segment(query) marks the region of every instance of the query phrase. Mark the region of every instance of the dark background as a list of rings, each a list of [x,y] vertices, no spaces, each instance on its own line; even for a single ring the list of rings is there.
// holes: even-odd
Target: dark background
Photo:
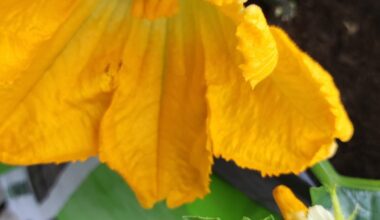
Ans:
[[[282,0],[256,0],[248,3],[256,3],[263,8],[270,23],[280,26],[286,30],[293,40],[328,70],[334,77],[336,83],[341,92],[342,98],[355,128],[354,138],[348,143],[339,143],[340,147],[336,156],[332,159],[332,163],[340,173],[352,176],[380,179],[380,1],[376,0],[300,0],[296,1]]]

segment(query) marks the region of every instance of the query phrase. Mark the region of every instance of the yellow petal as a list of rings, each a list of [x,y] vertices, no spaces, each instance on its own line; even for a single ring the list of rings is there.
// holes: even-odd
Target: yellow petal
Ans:
[[[8,17],[10,24],[17,24],[17,19],[26,23],[19,27],[33,30],[43,26],[47,22],[56,22],[55,29],[32,42],[28,41],[33,38],[35,32],[31,33],[30,39],[26,33],[24,37],[21,30],[15,30],[17,36],[18,32],[29,44],[21,45],[14,50],[7,48],[5,52],[19,58],[11,66],[1,70],[0,77],[3,81],[9,77],[16,76],[7,86],[0,86],[0,97],[2,104],[0,111],[0,160],[7,163],[18,164],[26,164],[56,162],[83,159],[97,152],[98,129],[100,118],[108,105],[107,94],[110,89],[110,77],[103,72],[104,68],[95,70],[90,69],[101,63],[95,59],[106,60],[106,55],[103,50],[102,35],[106,28],[110,31],[113,26],[108,25],[111,18],[116,19],[114,14],[117,1],[101,0],[103,1],[90,1],[71,2],[72,6],[55,1],[34,1],[32,5],[27,5],[28,10],[35,10],[27,14]],[[20,4],[16,9],[8,15],[19,14],[24,5]],[[9,41],[13,46],[23,41],[21,38],[16,41]],[[1,42],[1,48],[7,47],[7,43]],[[70,10],[70,15],[65,16],[66,8]],[[10,28],[15,26],[10,25],[2,28]],[[19,52],[26,56],[19,57]],[[114,37],[116,29],[110,36]],[[61,16],[68,17],[62,20]]]
[[[237,26],[235,31],[237,39],[236,47],[243,57],[243,61],[239,65],[242,70],[242,73],[246,81],[249,81],[252,87],[254,87],[265,78],[270,75],[276,65],[278,57],[276,45],[275,41],[270,31],[263,13],[259,7],[255,5],[251,5],[246,8],[243,5],[243,1],[233,0],[208,0],[218,6],[223,13],[234,21]],[[223,24],[224,27],[227,24]]]
[[[275,42],[267,24],[264,16],[261,10],[258,6],[252,5],[245,10],[244,19],[242,23],[239,26],[236,33],[239,38],[238,50],[244,55],[245,61],[241,66],[245,80],[249,81],[252,87],[254,87],[260,82],[268,76],[269,76],[275,67],[277,62],[278,56]]]
[[[213,70],[214,66],[229,68],[233,65],[244,63],[244,55],[236,49],[239,40],[249,42],[235,35],[237,29],[249,16],[244,19],[244,13],[231,10],[227,13],[228,8],[221,9],[202,0],[182,0],[180,4],[180,9],[176,15],[167,19],[149,20],[133,17],[128,31],[129,35],[122,58],[123,66],[115,81],[116,90],[113,96],[111,105],[102,121],[100,154],[101,160],[120,173],[134,190],[143,207],[152,207],[158,200],[167,199],[168,207],[174,207],[203,196],[208,192],[209,173],[212,160],[207,137],[207,105],[205,76],[209,75],[217,80],[219,72]],[[266,25],[265,20],[261,19],[262,24],[253,23],[244,27],[247,32],[256,25]],[[260,60],[256,67],[267,65]],[[253,57],[248,57],[248,62],[254,62]],[[262,31],[269,33],[268,27]],[[240,69],[236,74],[242,75]]]
[[[276,40],[279,53],[278,64],[272,73],[252,90],[251,86],[247,85],[239,74],[237,69],[233,65],[229,68],[214,66],[214,71],[219,73],[218,81],[211,77],[208,87],[208,96],[210,112],[209,132],[213,145],[213,151],[215,155],[234,160],[239,166],[260,170],[263,174],[274,175],[292,172],[297,173],[317,162],[331,156],[331,147],[335,137],[346,141],[352,134],[352,126],[341,104],[338,92],[334,85],[332,78],[316,63],[298,49],[281,30],[272,27],[272,33]]]
[[[158,200],[167,199],[168,207],[174,207],[193,200],[208,193],[209,174],[212,161],[211,153],[207,149],[206,123],[207,109],[205,94],[206,89],[203,71],[203,49],[201,45],[200,38],[196,36],[198,22],[194,22],[193,12],[197,6],[203,4],[186,1],[183,10],[174,17],[167,20],[157,20],[153,21],[130,18],[131,22],[128,32],[128,37],[122,58],[123,65],[115,82],[117,88],[113,96],[111,105],[103,119],[101,127],[101,138],[100,159],[120,173],[134,190],[141,204],[145,207],[152,207]]]
[[[21,72],[37,61],[36,55],[41,49],[57,32],[62,24],[68,21],[71,16],[79,15],[78,7],[81,1],[75,0],[71,0],[59,2],[51,2],[40,0],[34,1],[24,0],[15,2],[11,0],[4,0],[0,2],[0,34],[0,85],[3,87],[9,85],[20,76]]]
[[[289,188],[283,185],[278,185],[273,191],[273,195],[276,202],[281,212],[281,213],[285,220],[305,220],[307,219],[306,215],[307,215],[308,208],[304,205],[302,201],[299,200]]]
[[[178,0],[133,0],[133,4],[132,11],[133,15],[140,18],[153,19],[161,18],[166,17],[172,16],[177,13],[179,5]]]

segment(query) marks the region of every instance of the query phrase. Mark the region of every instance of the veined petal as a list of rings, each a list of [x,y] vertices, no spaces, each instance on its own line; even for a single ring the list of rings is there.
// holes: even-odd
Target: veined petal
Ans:
[[[242,71],[236,66],[245,62],[243,54],[236,49],[239,40],[248,42],[248,39],[241,39],[235,35],[239,26],[243,21],[250,22],[250,17],[244,17],[244,11],[233,11],[225,7],[222,11],[219,7],[202,0],[183,0],[179,2],[180,9],[176,15],[167,19],[149,20],[133,16],[123,58],[123,67],[115,80],[117,88],[113,96],[111,105],[102,121],[100,158],[120,173],[134,190],[143,206],[150,207],[159,200],[166,199],[169,206],[174,207],[193,200],[204,195],[208,192],[209,173],[212,160],[207,137],[207,116],[208,112],[206,94],[206,76],[218,81],[219,71],[213,67],[226,68],[237,67],[235,74],[242,76]],[[264,19],[243,25],[246,31],[261,25],[263,31],[270,32]],[[254,31],[258,36],[248,34],[253,42],[261,34]],[[256,67],[268,65],[261,61]],[[254,61],[253,57],[248,57],[249,62]],[[253,13],[259,13],[258,17],[262,16],[258,10]]]
[[[352,133],[352,126],[341,104],[338,92],[331,77],[318,65],[296,47],[280,29],[272,28],[272,33],[276,40],[279,53],[278,63],[273,73],[257,85],[254,90],[245,82],[234,67],[220,69],[216,68],[220,78],[216,81],[212,76],[208,86],[208,96],[210,111],[209,129],[214,153],[227,159],[232,159],[240,166],[259,170],[265,175],[275,175],[292,172],[297,173],[317,162],[330,156],[334,138],[348,140]]]
[[[197,6],[204,7],[199,1],[183,1],[183,10],[171,18],[166,20],[162,19],[153,21],[132,18],[122,60],[123,65],[115,82],[117,88],[113,96],[111,105],[103,119],[101,127],[101,139],[100,158],[112,168],[118,171],[134,190],[141,204],[145,207],[152,207],[158,200],[167,199],[168,207],[174,207],[193,200],[204,195],[208,192],[209,175],[212,161],[211,153],[207,148],[206,124],[207,108],[205,95],[206,89],[204,74],[204,65],[203,48],[197,35],[199,22],[195,21]]]
[[[136,17],[144,19],[144,18],[153,20],[154,19],[169,17],[175,15],[178,11],[179,5],[178,0],[133,0],[132,13]]]
[[[238,40],[236,47],[237,47],[243,59],[239,65],[241,67],[244,78],[251,83],[252,87],[254,87],[271,73],[275,66],[278,58],[276,44],[270,31],[265,18],[260,8],[254,4],[246,8],[243,5],[245,1],[241,0],[204,0],[213,4],[216,8],[230,19],[234,21],[236,28],[236,36]],[[187,0],[133,0],[133,14],[140,18],[155,19],[174,15],[177,11],[179,7],[184,8]]]
[[[0,22],[0,80],[0,86],[4,87],[13,83],[13,81],[20,77],[21,72],[37,61],[36,55],[44,44],[52,38],[63,24],[72,16],[74,16],[75,10],[80,6],[80,1],[76,0],[71,0],[59,2],[49,3],[49,1],[40,0],[36,1],[22,0],[17,2],[10,0],[5,0],[0,2],[0,11],[1,15]]]
[[[74,4],[69,16],[63,21],[60,16],[61,4],[56,1],[34,1],[32,6],[28,5],[27,10],[35,9],[34,13],[9,17],[10,24],[15,23],[11,18],[23,20],[26,26],[20,26],[20,29],[25,28],[33,30],[43,26],[46,21],[51,22],[58,18],[56,28],[50,33],[43,36],[38,42],[20,46],[14,50],[8,48],[5,52],[16,56],[19,52],[25,55],[11,67],[2,70],[0,76],[17,76],[8,86],[0,86],[0,98],[2,105],[0,112],[0,160],[7,163],[18,164],[26,164],[56,162],[84,159],[91,155],[96,154],[97,134],[100,118],[108,105],[107,93],[110,89],[110,77],[103,72],[104,66],[97,68],[102,62],[98,62],[100,56],[103,62],[107,59],[102,42],[103,38],[103,32],[111,31],[114,26],[109,25],[109,21],[118,17],[113,13],[116,12],[117,1],[111,0],[90,1],[90,0]],[[107,40],[108,42],[111,35],[114,39],[116,28]],[[23,41],[19,39],[12,44],[16,44]],[[18,7],[14,12],[20,13]],[[30,23],[36,19],[36,24]],[[22,32],[18,30],[16,34]]]

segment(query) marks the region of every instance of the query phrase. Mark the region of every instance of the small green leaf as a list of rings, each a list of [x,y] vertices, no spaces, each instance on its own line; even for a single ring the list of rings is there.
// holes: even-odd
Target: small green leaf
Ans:
[[[345,177],[337,174],[330,163],[326,162],[318,164],[312,168],[313,172],[324,186],[320,187],[315,187],[311,189],[311,196],[313,205],[319,204],[330,210],[334,209],[335,213],[344,217],[344,219],[353,220],[375,220],[379,219],[380,213],[380,181],[374,180],[369,180],[357,178]]]

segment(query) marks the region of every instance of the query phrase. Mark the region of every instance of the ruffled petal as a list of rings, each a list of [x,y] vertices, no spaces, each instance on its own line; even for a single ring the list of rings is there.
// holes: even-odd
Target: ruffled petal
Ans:
[[[331,77],[321,67],[305,54],[300,51],[280,29],[272,28],[272,33],[276,40],[279,53],[278,63],[274,71],[265,79],[256,86],[254,90],[243,79],[234,65],[228,68],[221,68],[215,67],[214,71],[219,73],[219,78],[213,77],[208,78],[208,96],[210,111],[209,132],[213,145],[213,151],[215,155],[234,160],[239,166],[259,170],[265,175],[275,175],[292,172],[298,173],[315,163],[330,156],[333,148],[334,138],[339,138],[343,140],[348,140],[352,134],[352,126],[341,104],[338,92]]]
[[[117,19],[117,1],[104,0],[100,1],[39,1],[25,1],[28,5],[18,4],[6,16],[1,18],[2,28],[15,33],[17,39],[0,43],[2,49],[12,57],[13,63],[3,59],[0,60],[11,65],[2,68],[0,75],[1,82],[10,82],[0,86],[0,98],[2,102],[0,112],[0,161],[13,164],[23,164],[46,163],[83,159],[97,153],[98,128],[100,119],[109,103],[108,98],[111,84],[109,74],[104,72],[104,63],[107,59],[109,48],[104,47],[104,43],[114,40],[118,29],[108,23],[113,19]],[[48,31],[44,30],[46,24],[54,23]],[[22,14],[23,10],[29,13]]]
[[[166,199],[169,206],[174,207],[203,196],[208,192],[209,173],[212,160],[207,137],[207,116],[209,112],[206,96],[206,74],[218,80],[219,74],[213,67],[228,68],[245,62],[244,58],[246,54],[236,50],[239,40],[248,42],[248,40],[236,36],[237,27],[244,21],[249,22],[250,17],[233,10],[229,11],[229,7],[216,6],[202,0],[182,0],[180,10],[175,16],[165,19],[151,20],[132,18],[122,60],[123,66],[115,81],[117,88],[113,96],[111,105],[102,121],[100,158],[123,176],[136,193],[143,207],[150,207],[159,200]],[[264,31],[270,32],[264,19],[258,19],[259,23],[255,22],[243,25],[247,35],[262,38],[259,32],[253,35],[248,34],[249,29],[261,25]],[[255,69],[268,64],[260,60]],[[248,56],[247,62],[254,62],[254,56]],[[242,74],[239,68],[236,74]],[[254,13],[262,13],[258,10]]]
[[[259,83],[271,74],[277,63],[278,55],[275,41],[270,31],[265,18],[260,8],[254,4],[245,9],[243,20],[238,26],[236,34],[238,38],[238,49],[244,57],[244,63],[240,65],[245,80],[250,82],[250,83],[253,88]]]
[[[209,175],[212,161],[211,153],[207,148],[206,117],[207,119],[206,90],[204,75],[204,65],[203,48],[197,35],[199,22],[195,21],[195,11],[202,7],[208,7],[198,2],[185,1],[182,11],[166,21],[162,19],[153,21],[136,18],[132,18],[122,58],[123,65],[115,81],[116,90],[113,95],[112,102],[104,117],[101,127],[101,136],[100,159],[122,175],[135,192],[142,206],[151,207],[158,201],[166,199],[169,207],[174,207],[203,196],[208,192]]]
[[[233,20],[236,27],[235,33],[236,33],[237,42],[236,47],[243,59],[239,65],[245,80],[249,82],[253,88],[264,79],[271,74],[277,63],[278,55],[275,41],[269,29],[269,27],[262,11],[258,6],[252,4],[246,8],[244,8],[243,1],[235,0],[208,0],[218,7],[220,11]]]

